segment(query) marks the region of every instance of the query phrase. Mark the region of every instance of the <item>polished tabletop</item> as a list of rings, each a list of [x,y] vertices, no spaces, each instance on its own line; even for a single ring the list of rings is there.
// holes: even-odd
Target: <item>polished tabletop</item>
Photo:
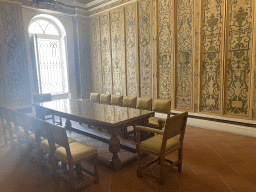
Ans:
[[[94,103],[86,101],[71,99],[62,99],[60,100],[56,100],[47,102],[39,103],[38,105],[44,108],[52,110],[63,113],[64,114],[68,114],[80,117],[85,119],[90,120],[107,123],[107,124],[116,126],[124,123],[128,121],[140,118],[144,116],[144,117],[148,117],[154,115],[153,111],[144,110],[131,108],[117,106],[104,104]]]

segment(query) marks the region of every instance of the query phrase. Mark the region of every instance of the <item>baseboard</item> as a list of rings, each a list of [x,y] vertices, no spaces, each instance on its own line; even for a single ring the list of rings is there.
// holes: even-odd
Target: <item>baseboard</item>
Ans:
[[[238,125],[231,124],[219,122],[215,122],[207,120],[198,119],[192,118],[188,118],[188,120],[187,125],[188,125],[201,128],[213,130],[220,131],[237,134],[247,136],[256,138],[256,128],[249,127]]]

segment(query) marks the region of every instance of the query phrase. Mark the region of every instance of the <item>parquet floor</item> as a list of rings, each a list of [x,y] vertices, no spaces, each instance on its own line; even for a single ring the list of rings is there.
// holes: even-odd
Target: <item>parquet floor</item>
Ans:
[[[146,191],[166,191],[215,192],[239,192],[256,191],[256,138],[209,130],[195,127],[187,126],[185,135],[184,150],[183,172],[179,174],[176,168],[171,171],[166,182],[165,186],[161,186],[152,179],[147,177],[139,178],[136,175],[136,165],[135,163],[117,172],[113,172],[104,167],[99,164],[99,171],[100,181],[98,185],[92,184],[79,191],[105,192],[129,192]],[[69,191],[66,183],[55,183],[49,175],[40,171],[36,164],[30,162],[26,159],[21,159],[14,153],[10,149],[9,143],[5,146],[1,127],[0,132],[0,192],[12,192]],[[109,158],[112,156],[108,153],[108,145],[91,138],[72,132],[68,132],[68,135],[80,141],[98,148],[99,155]],[[119,158],[125,158],[131,154],[124,150],[120,150]],[[149,171],[158,174],[159,165],[151,165]],[[176,158],[176,154],[171,154],[169,158]],[[144,161],[154,158],[148,155]],[[90,163],[84,163],[85,166],[90,167]],[[130,141],[131,145],[135,143]]]

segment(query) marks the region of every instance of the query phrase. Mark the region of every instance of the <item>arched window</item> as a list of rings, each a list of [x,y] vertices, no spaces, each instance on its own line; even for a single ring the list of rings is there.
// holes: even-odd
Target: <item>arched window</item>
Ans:
[[[36,72],[36,87],[35,85],[36,92],[41,94],[48,93],[55,95],[59,94],[68,93],[68,86],[67,67],[66,60],[65,37],[66,35],[65,30],[60,21],[53,17],[48,15],[38,15],[31,20],[28,31],[33,38],[35,66],[34,68]]]

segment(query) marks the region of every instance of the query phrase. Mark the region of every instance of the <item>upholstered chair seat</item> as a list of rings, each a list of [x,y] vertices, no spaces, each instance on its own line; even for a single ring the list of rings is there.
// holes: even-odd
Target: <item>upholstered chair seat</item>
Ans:
[[[103,104],[110,104],[111,100],[111,95],[109,94],[100,94],[100,103]]]
[[[111,95],[111,105],[122,106],[123,100],[123,96],[117,95]]]
[[[90,102],[99,103],[100,103],[100,93],[90,93]]]
[[[69,143],[70,150],[74,163],[81,160],[93,155],[96,155],[97,153],[97,149],[88,145],[87,145],[83,143],[77,142],[72,142],[74,143]],[[63,147],[58,147],[55,154],[57,159],[60,159],[62,161],[67,162],[67,156],[66,149]]]
[[[136,108],[137,97],[129,96],[123,96],[123,107]]]
[[[140,149],[150,152],[152,152],[160,154],[162,145],[163,137],[163,135],[161,134],[154,136],[146,140],[141,142],[139,146]],[[174,137],[167,140],[166,147],[165,151],[167,152],[176,146],[180,145],[180,142],[178,138],[177,138]]]

